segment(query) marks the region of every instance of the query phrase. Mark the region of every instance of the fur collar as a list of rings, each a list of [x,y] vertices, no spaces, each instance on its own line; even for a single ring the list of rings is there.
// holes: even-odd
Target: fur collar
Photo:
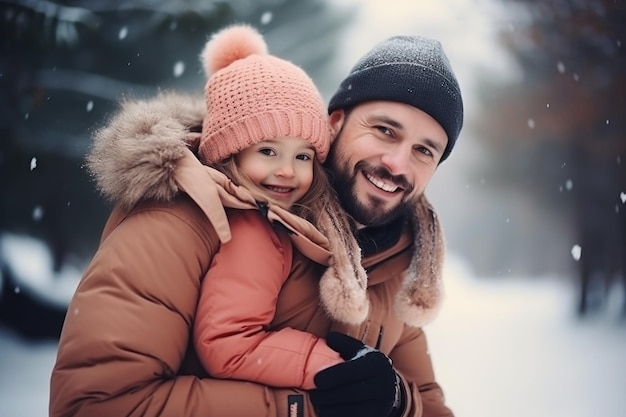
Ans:
[[[198,143],[203,118],[206,112],[202,97],[178,95],[170,93],[162,93],[154,100],[124,100],[110,122],[95,133],[94,140],[86,159],[88,168],[95,180],[98,188],[107,199],[128,209],[143,199],[154,199],[164,201],[172,199],[180,190],[174,175],[178,160],[183,157],[185,151],[190,144]]]
[[[156,98],[148,100],[125,100],[109,122],[95,133],[93,144],[86,158],[87,167],[94,178],[98,188],[108,200],[127,210],[143,199],[170,200],[178,193],[186,192],[200,205],[215,227],[221,240],[225,243],[231,236],[223,206],[257,209],[249,193],[233,184],[214,170],[201,164],[191,151],[197,150],[202,123],[206,110],[203,97],[161,92]],[[318,226],[323,233],[290,213],[271,206],[269,218],[284,224],[291,230],[294,243],[304,254],[329,267],[320,280],[320,295],[322,303],[330,316],[339,321],[350,324],[358,324],[367,317],[369,306],[366,293],[367,278],[360,264],[361,253],[355,240],[331,206]],[[410,326],[421,327],[435,318],[442,304],[443,292],[441,277],[444,252],[444,242],[437,216],[425,196],[420,201],[413,215],[413,255],[407,275],[400,290],[396,296],[395,309],[399,317]]]

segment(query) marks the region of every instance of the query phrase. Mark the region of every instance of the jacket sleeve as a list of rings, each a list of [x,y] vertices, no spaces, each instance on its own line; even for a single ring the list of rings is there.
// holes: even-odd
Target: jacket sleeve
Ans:
[[[190,340],[191,328],[202,277],[217,246],[217,240],[209,237],[210,232],[199,233],[202,227],[211,228],[210,224],[193,223],[191,215],[167,207],[140,210],[129,216],[104,239],[82,278],[68,308],[51,377],[49,412],[50,417],[73,416],[95,417],[126,416],[140,417],[247,416],[287,417],[287,400],[294,392],[287,390],[275,390],[248,382],[208,379],[178,373]],[[307,416],[313,416],[308,398],[303,395]],[[185,211],[198,210],[190,203]]]
[[[194,341],[197,353],[206,370],[214,377],[246,380],[277,387],[298,387],[306,389],[314,388],[313,376],[323,368],[342,362],[338,354],[327,346],[323,340],[309,333],[289,328],[270,331],[269,326],[275,314],[278,295],[290,271],[292,256],[292,245],[286,233],[276,233],[268,221],[255,211],[232,211],[229,217],[232,239],[222,246],[215,256],[203,283],[194,328]]]
[[[442,389],[436,382],[432,363],[428,349],[426,336],[422,329],[406,326],[401,339],[396,345],[389,356],[398,372],[401,376],[406,387],[408,396],[407,407],[402,417],[453,417],[453,413],[445,404],[445,400]]]

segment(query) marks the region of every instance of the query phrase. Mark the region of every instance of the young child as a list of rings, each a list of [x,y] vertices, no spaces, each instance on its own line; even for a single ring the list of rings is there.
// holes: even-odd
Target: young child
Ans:
[[[361,266],[359,248],[345,236],[351,236],[348,224],[337,209],[321,164],[329,153],[330,133],[326,110],[320,94],[309,77],[296,65],[268,54],[264,39],[253,27],[238,25],[221,30],[209,40],[201,56],[208,79],[205,89],[207,108],[198,154],[204,163],[226,174],[239,194],[250,193],[260,210],[227,210],[232,239],[220,246],[203,281],[194,326],[194,343],[202,364],[212,377],[246,380],[279,387],[315,388],[313,377],[318,371],[344,361],[323,340],[309,333],[289,328],[276,328],[272,324],[279,292],[291,269],[294,243],[301,234],[298,228],[307,222],[293,222],[288,226],[269,221],[269,214],[287,210],[309,221],[327,235],[333,262],[320,282],[322,301],[331,308],[339,307],[334,316],[345,316],[345,322],[359,323],[367,315],[366,278]],[[352,305],[347,292],[354,296]]]

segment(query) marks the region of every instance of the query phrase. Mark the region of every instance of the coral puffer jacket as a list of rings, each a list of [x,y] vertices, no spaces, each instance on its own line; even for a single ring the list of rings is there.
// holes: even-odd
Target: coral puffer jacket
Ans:
[[[203,366],[213,377],[253,381],[276,387],[298,387],[308,389],[316,388],[313,380],[316,373],[323,369],[343,362],[338,353],[329,348],[323,340],[309,333],[288,327],[270,330],[270,324],[275,315],[278,294],[291,271],[293,248],[287,232],[274,227],[257,210],[230,210],[228,216],[232,239],[224,244],[215,256],[201,287],[201,295],[194,323],[194,345]]]
[[[163,95],[148,101],[127,101],[106,129],[99,131],[90,157],[101,189],[117,204],[102,234],[100,246],[85,271],[68,308],[50,384],[49,416],[126,417],[210,417],[289,416],[289,395],[304,394],[304,417],[316,416],[305,391],[287,388],[273,388],[250,382],[210,378],[199,363],[191,337],[201,283],[221,243],[229,238],[228,222],[222,203],[225,199],[215,179],[192,158],[187,146],[197,140],[205,111],[202,97]],[[279,293],[270,329],[294,328],[322,338],[331,330],[341,331],[377,347],[391,358],[410,393],[403,416],[421,417],[452,416],[435,379],[422,324],[432,320],[439,305],[443,244],[436,216],[424,198],[395,246],[362,260],[368,272],[369,315],[362,324],[349,326],[334,320],[320,302],[319,281],[325,270],[323,239],[314,231],[293,227],[310,241],[309,247],[295,245],[288,277]],[[418,297],[423,303],[415,308]]]

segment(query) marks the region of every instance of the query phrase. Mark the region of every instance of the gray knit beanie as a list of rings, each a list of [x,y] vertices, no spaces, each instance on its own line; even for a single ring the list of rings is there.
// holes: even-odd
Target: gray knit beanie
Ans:
[[[448,143],[440,161],[448,157],[459,135],[463,122],[463,103],[459,85],[446,55],[439,41],[419,36],[394,36],[378,44],[358,61],[329,102],[329,113],[337,109],[350,107],[367,101],[382,100],[401,102],[411,105],[425,112],[435,119],[444,129],[448,137]]]

